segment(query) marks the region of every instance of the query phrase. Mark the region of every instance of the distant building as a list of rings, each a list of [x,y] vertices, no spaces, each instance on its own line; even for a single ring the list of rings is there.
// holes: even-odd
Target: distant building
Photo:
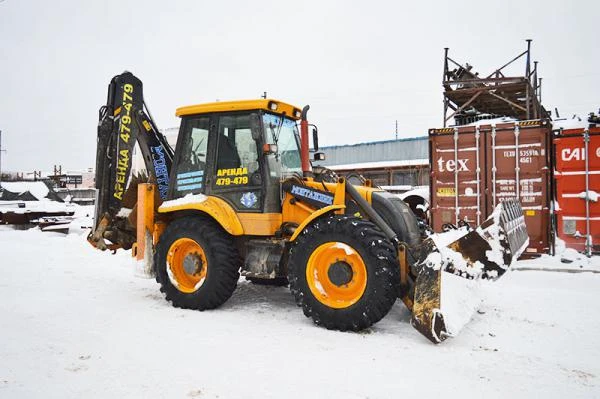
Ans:
[[[372,180],[374,184],[392,192],[402,193],[415,187],[429,185],[429,174],[430,176],[428,136],[412,138],[362,143],[358,144],[323,147],[318,150],[325,153],[326,160],[317,163],[332,170],[341,175],[351,177],[356,174]]]
[[[68,171],[65,173],[60,172],[51,174],[49,173],[42,173],[36,177],[36,180],[49,180],[53,182],[57,188],[66,189],[90,189],[94,188],[95,174],[93,168],[89,168],[85,171]]]

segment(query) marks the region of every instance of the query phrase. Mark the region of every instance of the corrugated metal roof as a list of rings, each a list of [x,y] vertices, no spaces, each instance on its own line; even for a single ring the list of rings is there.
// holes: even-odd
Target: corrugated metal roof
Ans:
[[[371,169],[394,168],[402,167],[419,166],[425,166],[429,165],[429,158],[424,158],[422,159],[401,160],[391,161],[383,161],[371,162],[355,163],[336,165],[331,165],[330,168],[335,171],[340,170],[348,170],[353,169],[358,170]]]
[[[362,143],[350,145],[346,145],[323,147],[318,150],[326,154],[326,160],[317,163],[324,166],[345,165],[350,164],[389,161],[404,161],[425,159],[429,157],[428,142],[428,136],[411,138]]]

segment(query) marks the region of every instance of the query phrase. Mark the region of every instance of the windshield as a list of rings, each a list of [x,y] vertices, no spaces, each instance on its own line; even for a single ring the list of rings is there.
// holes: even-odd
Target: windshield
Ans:
[[[265,113],[263,116],[263,123],[265,131],[265,142],[269,144],[277,144],[277,152],[268,156],[271,177],[287,177],[294,173],[301,173],[301,163],[299,146],[298,131],[295,121],[291,119],[278,115]]]

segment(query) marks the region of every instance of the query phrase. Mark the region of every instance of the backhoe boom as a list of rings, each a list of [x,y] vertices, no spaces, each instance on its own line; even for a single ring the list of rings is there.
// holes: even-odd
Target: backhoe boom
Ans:
[[[95,182],[97,192],[94,227],[87,240],[94,246],[100,249],[130,248],[135,239],[132,227],[125,218],[119,215],[123,208],[133,209],[136,201],[136,184],[131,184],[131,195],[127,191],[130,180],[134,145],[138,143],[148,175],[147,180],[156,184],[161,200],[166,198],[169,185],[169,178],[174,156],[174,152],[163,135],[159,132],[144,103],[142,82],[128,71],[111,79],[108,89],[107,104],[100,109],[98,126]],[[112,244],[106,244],[105,239],[111,240]],[[137,177],[135,183],[144,178]]]

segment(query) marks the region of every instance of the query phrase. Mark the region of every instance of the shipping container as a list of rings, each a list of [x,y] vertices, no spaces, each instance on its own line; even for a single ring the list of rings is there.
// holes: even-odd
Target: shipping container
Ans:
[[[585,128],[556,131],[554,139],[555,157],[555,182],[556,200],[555,207],[557,234],[566,244],[566,246],[588,254],[600,251],[600,127]]]
[[[441,231],[444,224],[450,223],[456,225],[463,221],[473,226],[478,225],[490,215],[497,204],[509,198],[519,198],[524,211],[530,243],[525,253],[530,255],[553,252],[551,216],[552,172],[551,164],[552,156],[551,152],[552,136],[551,126],[548,120],[534,120],[474,126],[460,126],[452,128],[434,129],[429,130],[431,178],[430,191],[431,205],[430,212],[432,229],[437,232]]]

